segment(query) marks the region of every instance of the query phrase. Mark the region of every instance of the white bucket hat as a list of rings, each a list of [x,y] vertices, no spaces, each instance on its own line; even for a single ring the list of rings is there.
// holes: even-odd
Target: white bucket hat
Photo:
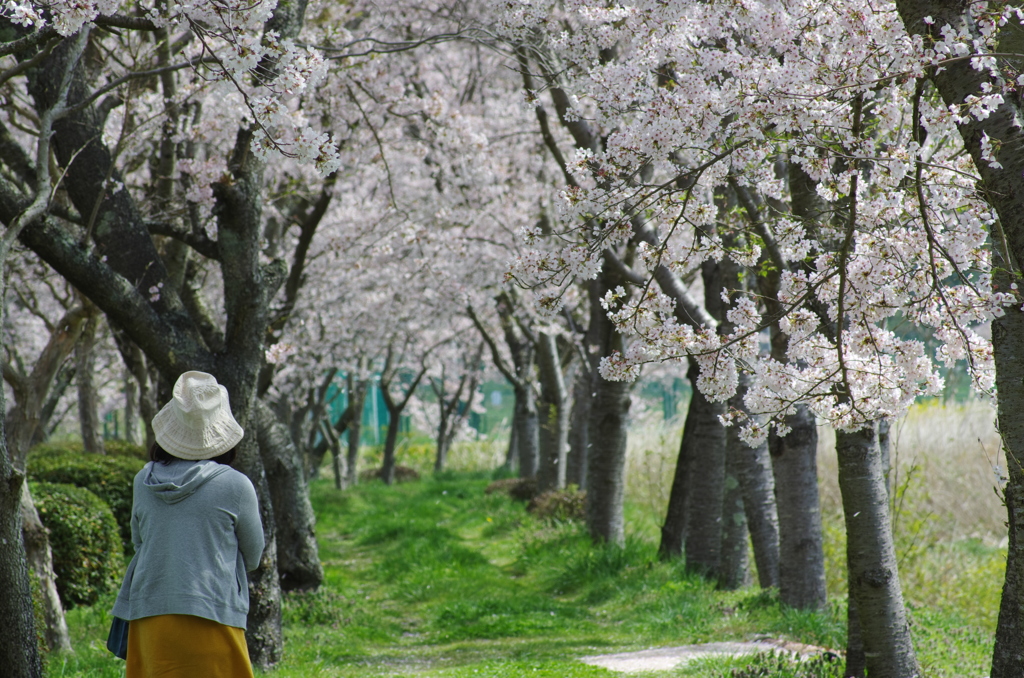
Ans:
[[[175,457],[188,460],[201,460],[216,457],[232,449],[243,438],[244,432],[231,413],[227,389],[218,383],[213,376],[204,372],[190,371],[182,374],[174,384],[172,399],[155,416],[152,423],[156,441],[162,448]]]

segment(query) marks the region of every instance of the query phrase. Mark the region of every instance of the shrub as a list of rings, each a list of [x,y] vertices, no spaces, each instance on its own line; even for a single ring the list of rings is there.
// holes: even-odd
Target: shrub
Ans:
[[[420,474],[414,469],[404,466],[396,465],[394,472],[395,482],[400,483],[420,480]],[[368,469],[359,473],[359,478],[362,483],[371,480],[381,478],[381,473],[382,469],[378,468],[374,469]]]
[[[527,510],[539,518],[546,519],[583,521],[586,517],[586,491],[580,491],[573,486],[563,490],[553,490],[535,496],[528,504]]]
[[[79,605],[92,605],[101,596],[118,588],[124,558],[116,523],[110,509],[102,499],[86,489],[67,484],[33,482],[30,487],[42,522],[49,531],[57,589],[63,603],[69,608]]]
[[[106,502],[115,517],[124,551],[129,555],[133,553],[130,524],[133,496],[133,479],[144,464],[142,460],[130,455],[120,456],[105,456],[86,454],[70,446],[63,447],[48,445],[35,448],[28,455],[28,476],[33,480],[51,483],[69,484],[90,490]]]

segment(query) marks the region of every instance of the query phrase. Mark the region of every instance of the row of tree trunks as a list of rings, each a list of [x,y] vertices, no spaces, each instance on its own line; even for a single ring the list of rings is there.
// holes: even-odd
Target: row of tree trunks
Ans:
[[[472,401],[479,385],[481,362],[484,346],[482,341],[466,363],[455,393],[451,394],[446,392],[444,375],[439,379],[431,379],[430,383],[438,400],[439,414],[439,421],[436,433],[436,454],[434,468],[435,473],[443,471],[446,467],[448,454],[456,436],[469,417]]]

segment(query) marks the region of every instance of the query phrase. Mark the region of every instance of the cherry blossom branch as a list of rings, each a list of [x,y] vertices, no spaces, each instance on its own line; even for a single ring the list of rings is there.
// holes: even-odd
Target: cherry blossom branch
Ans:
[[[216,241],[208,237],[204,232],[184,229],[167,222],[155,221],[157,222],[146,222],[146,228],[150,234],[155,235],[170,237],[187,245],[207,259],[220,261],[219,247]]]
[[[147,78],[188,68],[207,63],[216,63],[223,66],[217,57],[198,57],[172,65],[141,71],[136,71],[125,75],[111,82],[97,90],[70,109],[68,113],[75,113],[84,109],[105,94],[130,81],[142,78]]]
[[[385,41],[370,37],[359,38],[337,47],[299,43],[302,46],[310,46],[325,52],[339,52],[362,43],[384,46],[384,49],[371,48],[363,51],[335,55],[326,57],[330,60],[334,60],[367,56],[374,54],[389,54],[413,50],[422,46],[439,44],[455,41],[469,41],[496,49],[499,41],[490,33],[480,28],[473,27],[452,33],[446,33],[434,35],[415,41]],[[467,37],[473,34],[478,34],[490,38],[490,42]]]

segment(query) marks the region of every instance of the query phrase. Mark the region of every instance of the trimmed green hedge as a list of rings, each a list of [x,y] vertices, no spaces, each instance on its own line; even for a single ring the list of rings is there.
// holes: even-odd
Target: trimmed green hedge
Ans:
[[[73,445],[64,446],[52,445],[38,446],[29,452],[27,464],[27,474],[31,480],[53,483],[69,484],[90,490],[107,503],[116,520],[124,552],[130,555],[135,552],[131,540],[130,522],[131,518],[133,483],[134,478],[145,462],[132,454],[113,456],[103,456],[83,453],[79,443],[77,451]]]
[[[124,556],[115,519],[108,505],[95,494],[86,489],[67,484],[31,482],[30,489],[42,522],[48,529],[58,592],[63,603],[68,609],[77,605],[92,605],[103,595],[116,590],[120,583],[120,575],[124,567]]]

